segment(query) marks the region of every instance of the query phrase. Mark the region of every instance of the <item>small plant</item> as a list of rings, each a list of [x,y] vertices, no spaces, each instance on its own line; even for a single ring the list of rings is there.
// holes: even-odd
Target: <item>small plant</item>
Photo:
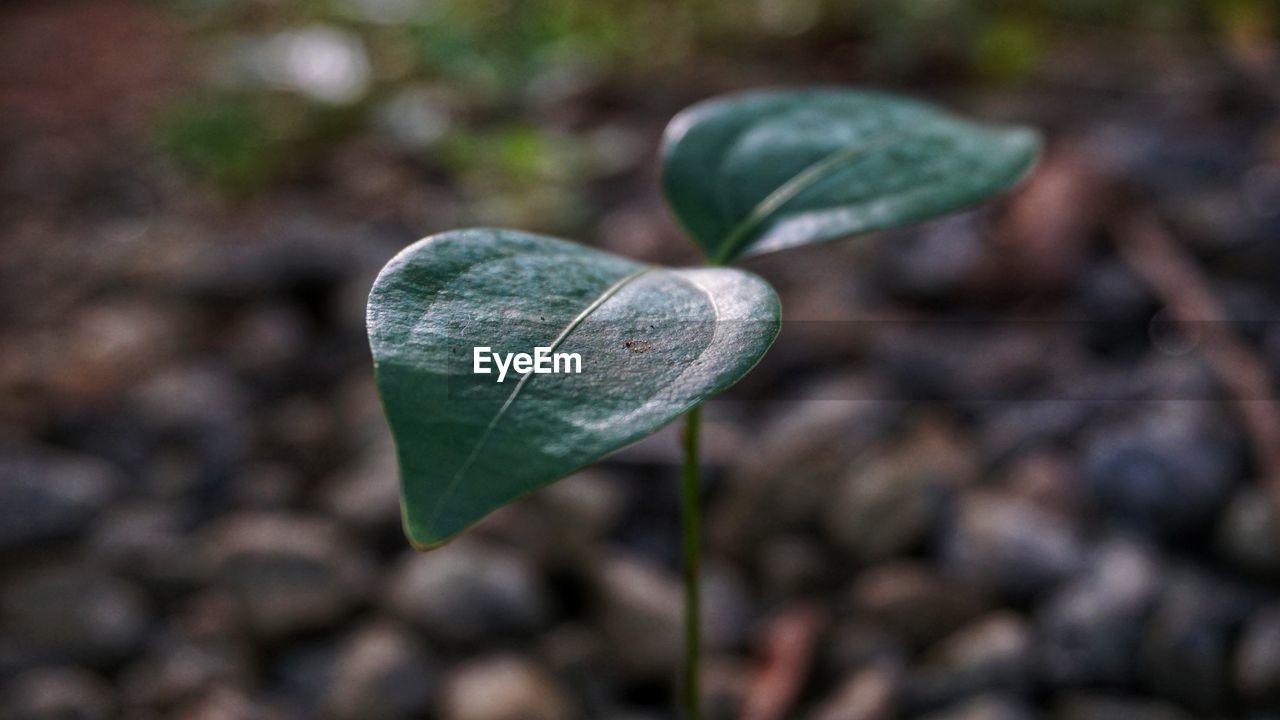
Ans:
[[[404,528],[415,549],[438,547],[490,512],[556,481],[657,430],[685,414],[683,479],[684,574],[686,598],[686,659],[679,699],[686,718],[698,719],[699,406],[739,380],[764,356],[780,330],[781,306],[771,286],[750,272],[724,267],[750,256],[925,220],[976,203],[1017,183],[1035,162],[1041,142],[1031,129],[979,126],[922,103],[879,93],[836,89],[804,89],[746,93],[708,101],[683,111],[669,125],[662,145],[662,185],[672,210],[712,267],[675,269],[652,266],[562,240],[510,230],[472,229],[435,234],[406,248],[387,264],[374,284],[368,304],[368,328],[380,394],[398,448]],[[581,373],[558,373],[529,365],[535,357],[580,356]],[[515,364],[503,383],[480,371],[479,351]]]

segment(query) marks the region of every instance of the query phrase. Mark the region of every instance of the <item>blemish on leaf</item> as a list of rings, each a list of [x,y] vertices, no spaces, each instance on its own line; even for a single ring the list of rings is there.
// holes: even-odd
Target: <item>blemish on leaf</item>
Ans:
[[[623,345],[634,354],[643,354],[648,352],[652,349],[652,345],[650,342],[642,340],[626,340]]]

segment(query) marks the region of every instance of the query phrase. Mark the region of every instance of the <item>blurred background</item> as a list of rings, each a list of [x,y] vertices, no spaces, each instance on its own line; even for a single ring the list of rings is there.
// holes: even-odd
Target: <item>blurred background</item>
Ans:
[[[709,719],[1154,720],[1280,717],[1280,427],[1273,390],[1280,357],[1280,6],[1265,0],[594,0],[8,0],[0,11],[0,719],[645,720],[670,719],[681,622],[675,432],[668,430],[497,514],[442,551],[413,554],[399,531],[395,459],[374,391],[362,317],[374,274],[399,248],[429,233],[481,223],[559,234],[643,260],[697,263],[663,207],[655,183],[655,147],[668,117],[700,98],[745,87],[826,83],[900,89],[984,119],[1034,123],[1049,137],[1046,158],[1019,191],[981,208],[910,229],[748,262],[782,292],[788,323],[767,362],[707,412],[706,701]]]

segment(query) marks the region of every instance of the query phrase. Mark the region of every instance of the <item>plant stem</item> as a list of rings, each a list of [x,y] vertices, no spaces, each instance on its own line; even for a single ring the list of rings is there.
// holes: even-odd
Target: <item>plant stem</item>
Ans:
[[[685,655],[682,681],[680,689],[681,701],[685,720],[701,720],[699,668],[701,651],[700,622],[700,588],[699,584],[700,566],[700,474],[699,451],[700,407],[695,407],[687,413],[683,441],[684,458],[682,484],[683,564],[685,594]]]

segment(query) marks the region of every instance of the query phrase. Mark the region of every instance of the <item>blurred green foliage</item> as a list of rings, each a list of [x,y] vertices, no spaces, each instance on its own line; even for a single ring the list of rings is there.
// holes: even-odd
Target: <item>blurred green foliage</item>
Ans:
[[[890,85],[925,79],[941,70],[946,82],[991,85],[1034,82],[1058,46],[1091,38],[1106,51],[1122,51],[1114,41],[1118,33],[1171,33],[1236,43],[1262,32],[1274,38],[1280,2],[1262,0],[177,0],[175,12],[188,26],[209,69],[210,97],[231,98],[226,106],[209,100],[179,106],[161,125],[162,145],[185,169],[236,195],[267,187],[287,155],[295,165],[344,135],[376,129],[387,108],[419,107],[407,117],[428,124],[405,151],[457,178],[467,201],[488,201],[517,214],[512,220],[534,219],[540,229],[560,229],[577,211],[561,197],[582,185],[582,149],[546,122],[545,103],[568,86],[627,79],[622,88],[667,82],[688,67],[713,67],[729,73],[740,63],[787,65],[800,73],[829,48],[857,48],[856,54],[840,54],[850,82]],[[417,107],[400,96],[425,87],[441,106]],[[311,31],[305,42],[281,48],[272,41],[300,30]],[[270,62],[295,62],[290,72],[273,72]]]
[[[274,146],[267,132],[265,120],[250,103],[240,100],[220,98],[188,101],[170,110],[162,120],[157,132],[159,144],[187,171],[210,180],[224,189],[235,192],[247,192],[263,185],[272,171]]]

